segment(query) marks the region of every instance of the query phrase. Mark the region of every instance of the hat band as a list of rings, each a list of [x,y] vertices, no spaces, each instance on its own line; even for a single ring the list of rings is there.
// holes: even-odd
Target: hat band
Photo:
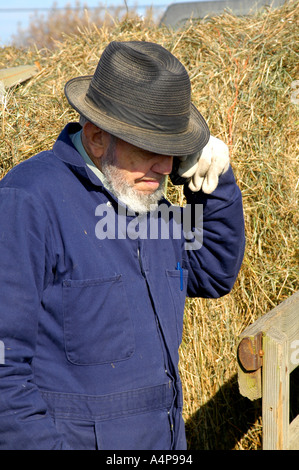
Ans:
[[[101,112],[112,118],[135,127],[153,131],[163,132],[176,134],[185,132],[188,128],[190,116],[190,112],[182,115],[159,115],[141,112],[118,103],[116,104],[112,101],[104,97],[94,90],[92,86],[90,86],[86,95],[85,100],[88,105],[94,108],[95,105],[100,108]],[[113,133],[113,129],[111,129],[111,133]]]

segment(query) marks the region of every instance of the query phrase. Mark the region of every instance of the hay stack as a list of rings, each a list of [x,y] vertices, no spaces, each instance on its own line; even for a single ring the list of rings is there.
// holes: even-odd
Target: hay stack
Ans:
[[[194,102],[208,121],[212,134],[226,141],[230,147],[231,157],[238,183],[243,193],[247,242],[245,258],[239,277],[231,294],[219,300],[194,299],[187,301],[184,336],[181,351],[181,369],[185,395],[185,414],[189,444],[191,449],[259,449],[261,440],[260,404],[252,404],[239,395],[236,380],[236,337],[247,325],[298,290],[298,158],[296,144],[299,93],[295,93],[293,82],[299,79],[298,60],[298,27],[299,1],[290,1],[281,9],[264,11],[249,18],[235,17],[229,14],[203,22],[194,23],[179,31],[147,27],[139,20],[129,20],[116,24],[113,29],[98,28],[93,25],[58,44],[55,50],[23,50],[11,48],[0,49],[0,68],[37,62],[40,67],[40,73],[24,85],[8,91],[0,109],[1,154],[0,171],[2,176],[14,165],[40,151],[52,146],[60,130],[68,121],[77,119],[77,115],[67,104],[63,91],[64,83],[74,76],[93,73],[101,52],[111,40],[144,40],[157,42],[170,50],[184,63],[191,77]],[[181,189],[169,187],[169,198],[176,202],[182,200]]]

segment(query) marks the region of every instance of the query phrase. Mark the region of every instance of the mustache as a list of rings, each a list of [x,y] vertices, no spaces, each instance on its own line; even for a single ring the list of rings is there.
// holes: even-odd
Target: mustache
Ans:
[[[144,214],[150,211],[155,205],[156,207],[158,203],[164,196],[165,184],[166,176],[163,176],[159,182],[158,188],[152,194],[145,194],[133,188],[123,177],[119,169],[115,166],[110,164],[107,161],[102,163],[102,171],[105,177],[105,182],[103,182],[104,186],[120,201],[126,205],[132,211],[140,214]]]

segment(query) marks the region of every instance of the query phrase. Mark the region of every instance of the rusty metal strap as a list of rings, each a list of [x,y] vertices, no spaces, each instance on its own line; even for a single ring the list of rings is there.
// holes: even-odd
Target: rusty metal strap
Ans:
[[[259,333],[252,337],[244,337],[239,344],[237,352],[239,362],[245,371],[250,372],[258,370],[262,365],[263,358],[262,341],[262,332]]]

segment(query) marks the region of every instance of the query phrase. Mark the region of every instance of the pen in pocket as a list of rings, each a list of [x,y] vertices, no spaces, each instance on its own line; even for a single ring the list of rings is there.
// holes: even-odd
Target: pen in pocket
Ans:
[[[176,269],[180,271],[180,290],[183,291],[183,269],[181,267],[179,262],[178,261]]]

